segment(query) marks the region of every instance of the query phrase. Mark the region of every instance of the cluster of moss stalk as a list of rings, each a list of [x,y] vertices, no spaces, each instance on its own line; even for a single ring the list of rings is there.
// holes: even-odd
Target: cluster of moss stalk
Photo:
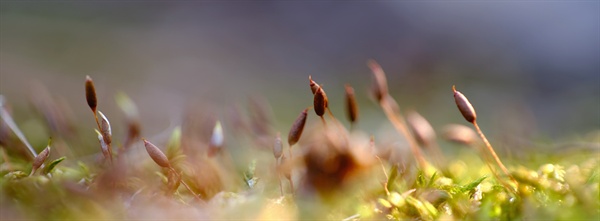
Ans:
[[[376,193],[374,206],[369,210],[382,215],[368,216],[369,212],[348,214],[347,220],[374,218],[402,219],[407,217],[427,220],[452,217],[465,219],[468,209],[457,201],[464,196],[477,205],[486,204],[482,197],[481,185],[486,176],[464,185],[452,184],[452,174],[449,170],[451,160],[438,146],[434,130],[424,117],[412,110],[403,115],[397,101],[390,95],[385,74],[380,65],[374,61],[369,61],[368,65],[374,78],[370,96],[375,100],[399,135],[403,137],[414,159],[415,178],[406,178],[406,174],[410,169],[395,163],[386,163],[387,158],[379,156],[375,147],[375,140],[372,134],[366,151],[353,149],[350,132],[337,119],[329,108],[329,100],[323,87],[309,76],[309,87],[313,96],[313,103],[302,110],[296,119],[291,123],[287,139],[287,151],[285,151],[280,131],[272,136],[271,150],[275,159],[274,164],[263,162],[259,163],[272,165],[282,199],[302,198],[314,191],[318,196],[326,198],[332,192],[346,191],[356,171],[369,171],[372,165],[380,166],[385,179],[381,184],[383,193]],[[153,162],[160,167],[165,180],[164,184],[167,195],[182,194],[178,191],[181,185],[193,201],[204,205],[212,197],[191,183],[190,172],[179,166],[179,159],[186,156],[179,152],[166,154],[152,142],[142,137],[139,119],[130,101],[124,102],[127,110],[131,110],[126,117],[127,127],[126,139],[117,152],[113,150],[112,130],[109,118],[98,109],[98,100],[93,80],[88,75],[85,80],[85,97],[97,126],[96,133],[105,168],[119,168],[120,162],[128,159],[120,157],[137,142],[142,143]],[[508,170],[478,125],[475,109],[466,97],[452,85],[452,91],[457,108],[467,122],[471,124],[484,145],[473,145],[499,185],[494,187],[490,192],[521,202],[520,198],[527,195],[530,186],[542,190],[554,188],[553,193],[565,195],[566,184],[573,184],[564,180],[564,170],[552,164],[542,166],[539,173],[521,169]],[[3,121],[25,146],[32,157],[29,176],[33,176],[41,168],[47,176],[65,157],[46,163],[51,151],[51,142],[38,154],[26,140],[6,109],[2,98],[0,111]],[[220,121],[215,121],[205,155],[210,158],[224,154],[224,131]],[[353,87],[345,84],[345,113],[350,124],[350,131],[354,130],[359,117],[359,110]],[[313,142],[300,142],[311,110],[320,118],[322,129],[317,135],[311,134]],[[467,136],[459,130],[470,132],[468,128],[457,128],[447,132],[448,139],[467,144],[472,143],[473,136]],[[254,172],[255,162],[244,175],[251,189],[257,181]],[[502,200],[503,216],[498,217],[509,219],[516,218],[512,213],[520,209],[505,209],[507,200]],[[5,179],[18,179],[22,177],[14,170],[5,175]],[[403,179],[408,190],[401,192],[398,187],[398,179]],[[111,179],[106,185],[115,188],[121,184]],[[287,178],[290,188],[284,188],[281,177]],[[585,202],[586,197],[577,192],[580,201]],[[590,175],[589,180],[597,180],[598,175]],[[593,208],[592,214],[598,214],[599,207]]]

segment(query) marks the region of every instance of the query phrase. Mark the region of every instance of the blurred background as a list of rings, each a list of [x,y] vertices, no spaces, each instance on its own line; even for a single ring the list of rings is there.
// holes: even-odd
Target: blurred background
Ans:
[[[232,107],[245,108],[249,98],[258,97],[269,102],[275,129],[285,134],[300,111],[313,103],[306,78],[310,75],[323,86],[329,97],[331,109],[338,118],[344,118],[343,85],[348,83],[355,87],[360,110],[359,129],[374,133],[391,130],[383,112],[369,96],[371,75],[365,61],[375,58],[387,73],[391,94],[404,110],[411,109],[418,111],[437,129],[449,123],[467,124],[457,110],[450,87],[454,85],[470,99],[477,111],[481,127],[499,146],[526,141],[552,141],[559,138],[581,138],[600,128],[600,6],[598,1],[511,1],[477,2],[473,1],[431,2],[403,1],[357,1],[344,3],[288,1],[277,2],[161,1],[143,2],[1,1],[0,8],[0,90],[12,108],[15,119],[35,145],[44,146],[50,132],[38,124],[42,119],[33,109],[32,100],[50,96],[68,108],[63,113],[93,140],[95,123],[85,101],[84,82],[86,74],[94,78],[99,99],[99,107],[112,121],[114,134],[124,133],[123,116],[113,98],[119,92],[127,93],[138,106],[145,136],[156,135],[183,121],[186,114],[209,114],[224,120]],[[314,114],[309,117],[309,123],[318,121]]]

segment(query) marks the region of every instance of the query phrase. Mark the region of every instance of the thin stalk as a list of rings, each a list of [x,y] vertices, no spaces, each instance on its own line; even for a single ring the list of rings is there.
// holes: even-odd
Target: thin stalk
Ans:
[[[113,161],[112,147],[111,144],[107,144],[109,155],[109,159],[112,166],[114,164]]]
[[[294,194],[295,196],[294,189],[294,185],[293,183],[291,174],[290,173],[290,178],[288,179],[290,184],[290,188],[291,188],[290,190],[293,196]]]
[[[284,196],[283,187],[280,176],[279,174],[277,177],[278,178],[280,190],[281,196]]]
[[[348,133],[346,133],[346,129],[341,122],[336,119],[333,114],[329,108],[327,108],[328,115],[329,115],[338,129],[338,133],[339,133],[343,136],[345,143],[346,147],[349,147],[349,142]]]
[[[383,183],[384,189],[385,190],[387,195],[389,195],[389,191],[387,186],[387,182],[389,179],[389,177],[386,171],[386,169],[383,162],[379,156],[374,152],[376,151],[375,148],[374,138],[372,135],[370,139],[371,145],[370,143],[371,150],[374,154],[374,157],[378,160],[381,167],[383,173],[386,179],[387,180]]]
[[[491,145],[479,127],[476,121],[474,121],[473,124],[476,129],[477,132],[484,142],[488,150],[492,157],[504,173],[512,180],[516,182],[515,180],[501,161],[493,149]]]
[[[342,123],[337,120],[334,116],[330,109],[328,107],[327,109],[328,115],[330,116],[340,131],[344,131],[346,130],[342,124]]]
[[[180,174],[176,172],[176,170],[172,167],[167,168],[169,169],[177,175],[180,180],[180,183],[183,184],[186,189],[200,202],[205,202],[187,185],[183,180],[183,179]]]
[[[0,115],[4,121],[18,138],[25,145],[32,156],[33,156],[32,159],[36,157],[38,155],[34,149],[31,145],[27,140],[16,124],[13,119],[5,108],[4,103],[4,98],[1,94],[0,97]]]
[[[484,156],[484,161],[498,182],[502,185],[508,190],[512,192],[512,193],[516,195],[517,193],[515,189],[514,189],[507,183],[502,179],[500,177],[498,174],[497,170],[494,167],[490,162],[492,161],[489,154],[479,146],[475,149],[478,149],[480,153]]]
[[[387,173],[384,165],[382,160],[381,159],[378,155],[375,155],[376,158],[379,162],[381,166],[383,172],[386,179],[387,180],[383,183],[385,192],[386,192],[386,195],[389,195],[390,193],[388,187],[387,182],[389,179],[389,177]]]
[[[278,173],[279,167],[278,169],[279,164],[278,159],[276,159],[275,166],[275,168],[276,172],[279,185],[282,198],[284,196],[283,187],[281,180],[281,176],[279,172]]]
[[[371,150],[374,154],[374,156],[379,162],[382,169],[384,176],[385,174],[386,180],[389,178],[385,168],[384,164],[382,160],[376,153],[374,141],[374,137],[372,135],[371,138],[371,146]]]
[[[97,125],[99,131],[102,131],[99,121],[97,115],[96,111],[93,112],[95,120],[95,121]]]
[[[404,121],[401,117],[396,116],[394,109],[386,99],[394,99],[387,95],[380,102],[380,104],[385,113],[387,117],[398,132],[404,136],[408,142],[412,152],[414,156],[419,164],[419,166],[423,169],[427,168],[427,163],[422,154],[416,142],[409,132]]]
[[[343,219],[342,221],[347,221],[356,220],[360,220],[358,219],[362,216],[359,214],[355,214],[353,215]]]
[[[326,122],[323,116],[320,116],[322,122],[325,128],[327,127],[327,126]]]

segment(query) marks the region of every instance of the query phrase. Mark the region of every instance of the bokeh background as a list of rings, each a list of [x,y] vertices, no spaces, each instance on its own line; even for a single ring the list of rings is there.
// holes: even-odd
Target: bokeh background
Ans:
[[[86,74],[93,77],[98,92],[100,109],[112,119],[114,134],[123,133],[122,115],[114,101],[115,93],[124,92],[138,105],[146,136],[157,135],[182,122],[186,113],[211,114],[223,120],[234,105],[244,109],[249,97],[260,97],[270,103],[274,119],[274,128],[285,134],[300,111],[313,103],[308,84],[308,74],[325,87],[334,114],[343,118],[343,84],[348,83],[355,87],[360,106],[361,119],[357,127],[370,133],[392,130],[378,106],[368,96],[371,77],[365,61],[376,59],[387,73],[391,93],[404,109],[417,110],[437,128],[450,123],[465,123],[457,110],[452,97],[451,86],[455,85],[471,100],[477,111],[482,128],[500,148],[523,142],[548,143],[561,139],[576,140],[595,133],[600,127],[600,3],[596,1],[447,1],[355,1],[351,2],[291,1],[232,1],[149,1],[84,1],[1,1],[0,6],[0,91],[11,105],[15,119],[36,146],[43,146],[50,133],[39,124],[41,117],[32,110],[31,100],[48,94],[70,108],[66,113],[93,141],[95,124],[85,101],[83,85]]]

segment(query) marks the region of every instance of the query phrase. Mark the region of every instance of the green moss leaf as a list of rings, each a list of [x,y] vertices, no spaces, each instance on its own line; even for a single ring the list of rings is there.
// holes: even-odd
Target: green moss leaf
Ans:
[[[395,188],[393,188],[393,184],[395,180],[398,175],[398,166],[394,164],[390,170],[390,174],[387,181],[387,184],[386,184],[389,191],[391,191]]]
[[[460,190],[462,192],[469,192],[473,190],[482,182],[488,177],[486,176],[484,176],[468,184],[461,187]]]
[[[66,159],[66,157],[62,157],[53,161],[49,164],[43,170],[43,174],[47,174],[51,172],[58,164]]]

